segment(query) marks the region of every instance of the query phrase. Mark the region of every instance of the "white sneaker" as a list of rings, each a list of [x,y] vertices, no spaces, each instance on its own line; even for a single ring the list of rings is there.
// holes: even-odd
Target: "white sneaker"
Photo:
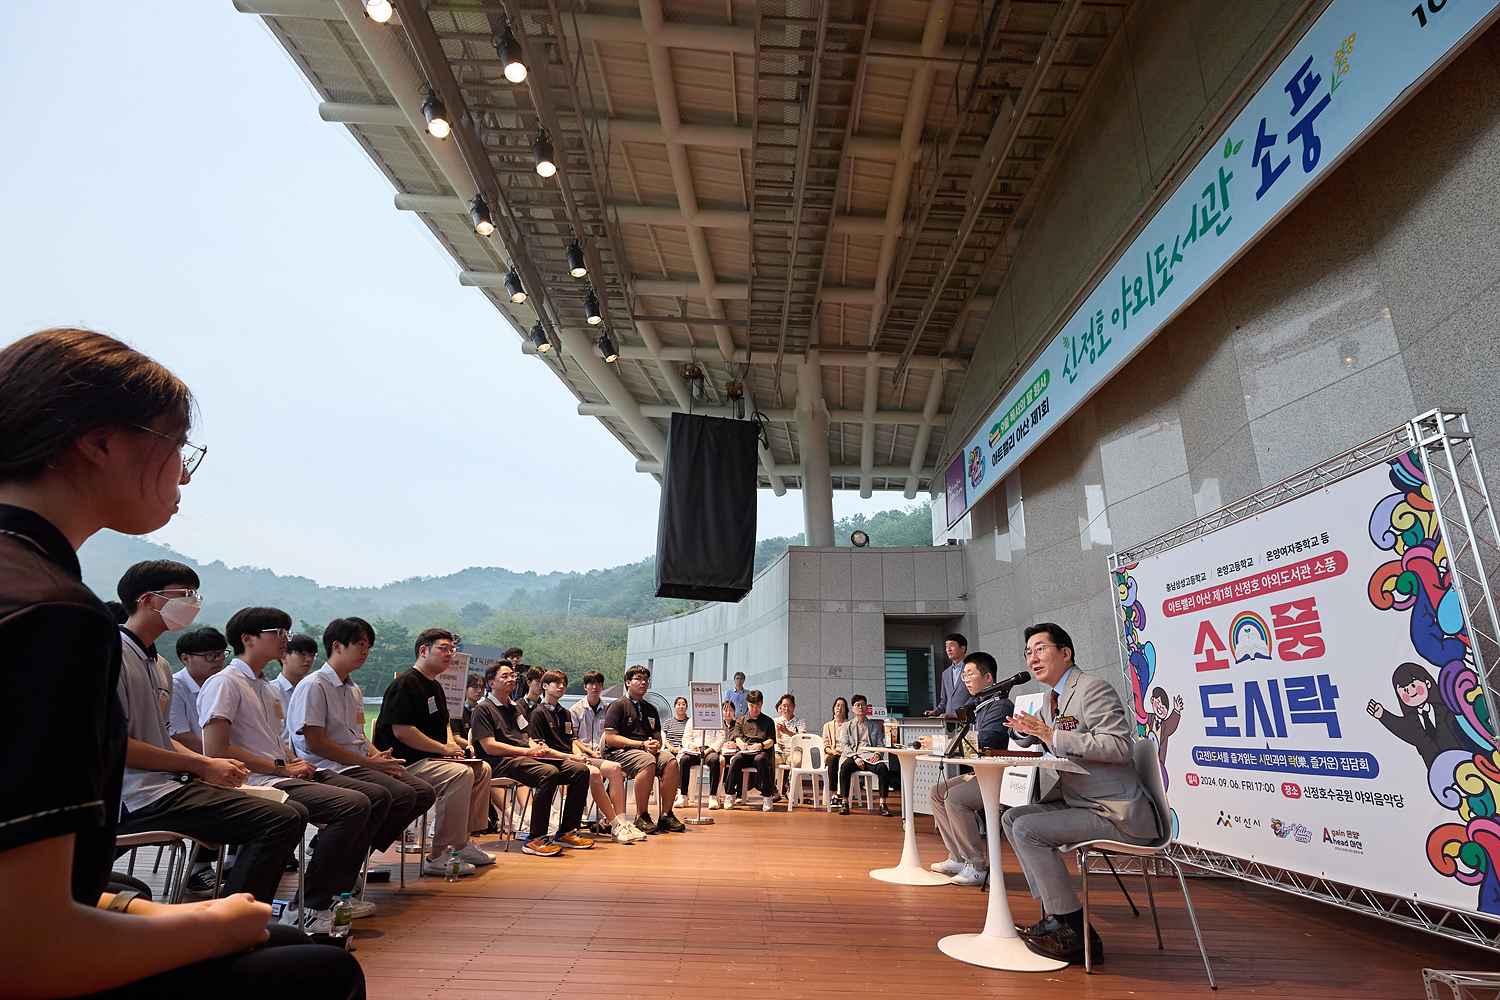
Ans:
[[[737,801],[736,797],[732,795],[727,795],[724,799],[724,809],[731,809],[735,808]]]
[[[333,913],[331,909],[318,909],[306,908],[300,914],[300,927],[304,933],[327,935],[331,933],[333,920]]]
[[[368,900],[356,898],[350,898],[352,918],[357,919],[372,916],[376,913],[376,904]]]
[[[424,874],[440,877],[447,877],[449,864],[446,855],[435,858],[429,858],[423,863],[422,870]],[[475,866],[460,857],[458,875],[463,876],[473,875],[476,870]]]
[[[773,799],[768,797],[762,797],[762,812],[769,812],[773,811],[774,805]]]
[[[951,878],[950,884],[965,886],[978,886],[983,884],[985,880],[987,869],[977,867],[966,863],[959,872]]]
[[[633,843],[635,839],[627,829],[628,823],[622,816],[617,816],[610,826],[612,838],[617,844],[629,844]]]
[[[674,808],[685,808],[688,804],[688,798],[683,794],[679,793],[675,798],[673,804]]]
[[[458,853],[461,860],[477,867],[496,864],[494,856],[484,851],[470,840]]]
[[[954,876],[958,875],[965,867],[964,863],[950,857],[949,858],[931,865],[930,869],[935,872],[943,875]]]
[[[711,794],[708,798],[708,804],[707,808],[711,811],[719,809],[720,807],[719,799]]]
[[[633,841],[641,841],[649,839],[647,834],[638,827],[630,819],[624,819],[624,826]]]

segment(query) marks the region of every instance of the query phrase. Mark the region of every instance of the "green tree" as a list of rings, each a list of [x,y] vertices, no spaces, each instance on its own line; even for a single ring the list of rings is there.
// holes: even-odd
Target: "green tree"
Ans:
[[[477,601],[465,604],[459,611],[459,623],[462,630],[467,631],[479,628],[493,613],[493,609],[487,604]]]
[[[377,618],[371,623],[376,633],[376,641],[365,663],[353,676],[368,697],[380,697],[396,674],[412,665],[415,659],[413,647],[415,634],[397,620],[386,618]]]

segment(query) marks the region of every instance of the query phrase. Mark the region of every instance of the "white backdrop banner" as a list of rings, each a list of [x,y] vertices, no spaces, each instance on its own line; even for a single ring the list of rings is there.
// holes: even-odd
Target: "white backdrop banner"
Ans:
[[[1137,733],[1156,742],[1168,789],[1174,835],[1185,844],[1374,890],[1493,915],[1500,914],[1500,822],[1500,761],[1491,718],[1473,667],[1467,632],[1428,486],[1412,452],[1115,572]]]

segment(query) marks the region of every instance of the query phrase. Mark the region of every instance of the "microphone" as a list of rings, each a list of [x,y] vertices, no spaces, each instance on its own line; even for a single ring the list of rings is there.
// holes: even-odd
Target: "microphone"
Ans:
[[[999,697],[1008,696],[1013,687],[1031,680],[1032,676],[1029,672],[1023,670],[1008,678],[996,682],[990,686],[973,695],[971,703],[959,709],[957,715],[962,720],[970,719],[977,710],[989,701]]]

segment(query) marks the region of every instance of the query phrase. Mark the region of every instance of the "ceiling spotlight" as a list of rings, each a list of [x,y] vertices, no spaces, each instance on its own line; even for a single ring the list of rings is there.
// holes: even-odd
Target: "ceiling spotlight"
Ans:
[[[589,290],[585,297],[585,309],[586,319],[589,324],[597,326],[604,322],[598,298],[593,290]]]
[[[691,363],[684,366],[681,372],[683,379],[688,383],[693,400],[702,401],[706,396],[705,374],[702,368],[696,364]]]
[[[520,45],[509,24],[507,24],[502,34],[495,39],[495,48],[502,63],[505,79],[514,84],[520,84],[526,80],[528,71],[523,59]]]
[[[588,272],[583,250],[579,241],[573,240],[567,248],[567,262],[570,275],[575,278],[585,278]]]
[[[541,323],[537,321],[531,329],[529,340],[538,354],[547,354],[551,349],[551,344]]]
[[[366,16],[372,21],[379,24],[387,24],[391,19],[394,12],[392,3],[388,0],[364,0],[363,6]]]
[[[855,547],[863,548],[869,545],[870,539],[869,535],[863,530],[855,530],[850,537],[851,544]]]
[[[512,303],[519,304],[525,303],[528,295],[524,289],[520,275],[514,268],[508,271],[504,280],[504,286]]]
[[[538,175],[544,178],[550,178],[557,173],[554,148],[546,129],[539,129],[533,144],[533,150],[535,161],[535,168]]]
[[[447,116],[445,105],[433,90],[429,88],[421,108],[428,132],[433,137],[440,140],[448,137],[451,132],[451,126]]]
[[[488,237],[494,233],[495,229],[487,203],[482,194],[476,195],[470,204],[470,216],[477,234],[483,237]]]
[[[600,357],[607,363],[615,363],[619,357],[618,348],[609,333],[606,331],[601,333],[596,342],[596,350]]]

